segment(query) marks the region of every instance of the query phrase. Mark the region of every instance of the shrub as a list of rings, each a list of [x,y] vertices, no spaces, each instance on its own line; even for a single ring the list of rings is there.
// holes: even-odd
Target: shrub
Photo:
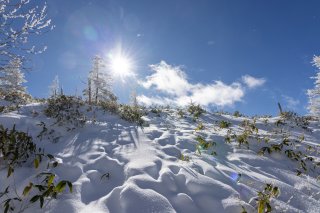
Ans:
[[[50,131],[44,122],[40,122],[40,123],[36,125],[42,127],[42,129],[38,135],[37,134],[37,138],[41,139],[39,140],[41,141],[44,137],[49,140],[53,142],[54,143],[58,142],[60,138],[60,136],[58,136],[55,134],[55,130],[54,129],[50,129]],[[70,129],[71,130],[69,127],[68,130]]]
[[[128,105],[122,105],[119,109],[119,114],[121,118],[127,121],[131,122],[136,123],[141,126],[145,123],[143,119],[142,118],[143,114],[140,110],[139,108]]]
[[[280,189],[276,186],[274,186],[271,184],[266,184],[266,185],[263,191],[259,191],[258,193],[258,197],[256,198],[255,199],[258,205],[257,207],[258,213],[272,212],[271,202],[271,199],[274,198],[278,197],[280,193]]]
[[[239,145],[240,148],[242,144],[246,145],[249,149],[249,144],[248,140],[249,136],[250,133],[247,131],[245,131],[241,134],[236,136],[236,139]]]
[[[3,95],[2,99],[6,101],[10,102],[14,104],[20,105],[21,104],[25,104],[33,98],[29,95],[30,94],[24,93],[13,91],[9,93],[8,93],[4,95]]]
[[[60,125],[67,123],[71,124],[75,126],[82,126],[86,123],[86,119],[84,115],[80,110],[80,108],[83,104],[82,100],[79,98],[74,96],[58,95],[60,96],[49,98],[48,101],[48,105],[44,112],[46,116],[51,117],[56,119],[56,123]]]
[[[258,133],[258,128],[256,126],[256,122],[254,119],[253,123],[249,123],[251,122],[248,120],[244,120],[243,122],[242,120],[241,126],[244,127],[245,131],[246,131],[250,132],[251,135],[253,131],[254,132]]]
[[[118,113],[119,109],[119,106],[117,102],[115,101],[113,101],[109,100],[111,101],[100,101],[100,103],[99,103],[103,110],[107,111],[114,114]]]
[[[205,127],[201,121],[196,128],[195,131],[198,131],[206,129],[205,128]]]
[[[298,126],[304,129],[308,130],[309,123],[310,119],[310,117],[304,116],[300,116],[296,113],[291,111],[285,111],[280,114],[281,118],[285,119],[283,120],[288,120],[293,122]]]
[[[216,143],[214,142],[208,142],[200,136],[197,136],[196,141],[199,143],[196,145],[196,149],[201,156],[202,151],[200,150],[207,150],[214,146],[216,146]],[[211,154],[213,155],[217,155],[215,151],[212,151]]]
[[[15,167],[27,162],[28,159],[32,157],[34,158],[34,164],[37,165],[41,162],[43,157],[49,158],[54,168],[57,164],[52,155],[49,154],[45,155],[42,149],[37,147],[33,140],[31,136],[24,132],[16,130],[15,125],[10,131],[7,127],[6,129],[0,124],[0,150],[5,166],[8,167],[8,178],[13,172]]]
[[[47,170],[51,167],[55,167],[59,164],[51,154],[44,154],[43,149],[39,148],[33,142],[33,138],[26,133],[16,130],[15,126],[10,130],[6,129],[0,124],[0,148],[1,156],[3,159],[3,164],[7,170],[7,178],[9,178],[14,172],[15,167],[19,166],[26,162],[30,159],[33,160],[33,164],[35,168],[38,168],[43,158],[49,159],[47,166]],[[43,180],[36,184],[30,182],[24,189],[22,195],[18,195],[15,184],[6,187],[5,191],[0,193],[0,202],[3,206],[4,212],[12,212],[20,205],[19,212],[21,212],[28,207],[29,203],[26,202],[29,192],[34,188],[38,190],[38,193],[29,200],[30,204],[39,200],[41,209],[44,203],[49,198],[56,198],[57,194],[62,193],[67,184],[72,193],[72,183],[65,180],[59,181],[56,186],[54,183],[55,174],[46,172],[44,172],[36,177],[44,177]]]
[[[199,118],[204,112],[205,114],[205,110],[199,105],[200,104],[196,105],[193,103],[191,103],[188,107],[188,109],[187,109],[190,114],[193,115],[194,119],[194,120]]]
[[[240,112],[239,111],[235,111],[233,114],[234,117],[241,117],[242,116]]]
[[[182,154],[180,156],[180,160],[188,162],[190,161],[190,157]]]
[[[223,120],[219,122],[219,127],[222,128],[226,128],[230,127],[231,123],[226,121],[223,121]]]
[[[27,161],[30,156],[35,154],[37,150],[36,146],[32,141],[32,137],[28,136],[28,134],[16,130],[15,125],[10,131],[7,127],[6,130],[1,124],[0,127],[0,149],[1,153],[4,163],[8,169],[8,178],[14,170],[15,167],[18,166]]]
[[[155,115],[159,117],[162,115],[160,115],[162,111],[161,110],[161,109],[154,107],[150,110],[150,111],[155,114],[157,114]]]
[[[180,118],[184,118],[185,116],[185,114],[183,110],[182,109],[178,109],[177,114],[178,114]]]
[[[28,195],[32,188],[33,188],[37,189],[38,193],[31,198],[29,202],[33,203],[39,200],[40,204],[40,208],[42,208],[45,201],[49,199],[49,200],[53,198],[56,199],[58,194],[62,193],[65,189],[67,185],[69,188],[69,190],[72,194],[72,183],[69,181],[63,180],[59,182],[56,185],[54,182],[56,175],[52,173],[44,172],[37,175],[38,178],[42,177],[42,180],[39,184],[35,184],[31,182],[30,181],[29,185],[24,188],[23,193],[24,196]]]

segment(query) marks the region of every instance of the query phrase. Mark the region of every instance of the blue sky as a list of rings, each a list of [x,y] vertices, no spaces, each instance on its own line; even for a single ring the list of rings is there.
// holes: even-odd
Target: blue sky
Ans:
[[[91,67],[91,59],[96,54],[107,55],[119,49],[134,62],[135,75],[122,79],[114,76],[114,91],[122,103],[129,99],[130,90],[134,88],[143,101],[148,102],[154,98],[159,102],[181,104],[191,100],[197,100],[208,107],[233,111],[238,110],[246,114],[276,114],[278,100],[285,107],[302,114],[306,113],[307,98],[305,92],[314,85],[311,78],[317,70],[310,63],[313,56],[320,54],[320,17],[319,12],[320,2],[315,0],[271,0],[267,1],[253,0],[210,0],[206,1],[164,0],[159,1],[151,0],[83,0],[71,1],[56,0],[48,2],[49,16],[56,26],[54,30],[37,39],[36,43],[40,45],[48,45],[46,53],[33,57],[33,71],[27,74],[28,89],[31,94],[38,97],[48,97],[48,87],[55,75],[59,76],[62,85],[67,94],[80,94],[85,85],[84,81]],[[162,83],[169,78],[168,85]],[[175,80],[182,83],[176,85]]]

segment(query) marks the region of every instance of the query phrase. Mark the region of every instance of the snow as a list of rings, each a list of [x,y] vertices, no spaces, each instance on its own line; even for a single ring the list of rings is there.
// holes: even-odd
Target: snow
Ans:
[[[244,129],[239,124],[246,119],[253,123],[253,119],[212,113],[204,113],[196,123],[191,117],[179,118],[175,110],[164,110],[159,117],[150,112],[144,119],[150,124],[142,128],[122,120],[118,116],[100,111],[96,111],[96,121],[87,123],[83,126],[68,132],[63,126],[49,125],[55,122],[43,115],[42,111],[44,107],[42,104],[29,104],[14,112],[0,114],[0,124],[10,128],[15,124],[18,130],[26,131],[32,136],[39,147],[45,148],[45,152],[52,154],[58,159],[59,165],[51,170],[58,176],[57,180],[70,180],[73,184],[73,194],[67,191],[51,201],[40,210],[39,203],[31,204],[24,212],[47,212],[54,213],[69,212],[115,212],[119,213],[134,212],[188,212],[192,213],[197,212],[242,212],[242,205],[249,212],[256,212],[256,204],[253,198],[257,196],[257,191],[261,191],[266,183],[272,183],[280,188],[281,192],[280,197],[272,199],[272,206],[275,212],[319,212],[320,204],[320,184],[314,175],[308,175],[297,176],[295,171],[297,164],[289,159],[283,154],[272,153],[261,156],[257,154],[260,148],[267,144],[250,140],[250,148],[240,147],[235,143],[226,144],[224,138],[228,129],[221,129],[217,124],[221,119],[232,123],[230,129],[236,132],[240,132]],[[304,134],[305,140],[299,144],[298,149],[302,150],[308,145],[319,146],[320,137],[318,124],[313,121],[310,125],[312,132],[287,124],[282,128],[291,133],[291,138]],[[280,117],[268,118],[268,124],[264,123],[265,118],[257,119],[257,125],[260,134],[270,137],[270,143],[283,141],[279,134],[274,133],[280,129],[274,124]],[[15,182],[17,190],[21,194],[23,189],[35,175],[38,170],[28,165],[15,169]],[[198,134],[207,140],[216,142],[214,149],[218,155],[213,156],[208,152],[203,152],[201,156],[196,151],[196,143],[195,139]],[[42,129],[38,124],[42,121],[46,123],[49,128],[54,130],[59,139],[55,144],[45,138],[41,141],[36,137]],[[0,174],[0,191],[4,191],[9,182],[6,176],[6,169],[1,169]],[[194,131],[200,121],[206,126],[204,130]],[[180,160],[181,154],[191,157],[189,162]],[[314,158],[319,160],[319,150],[313,154]]]

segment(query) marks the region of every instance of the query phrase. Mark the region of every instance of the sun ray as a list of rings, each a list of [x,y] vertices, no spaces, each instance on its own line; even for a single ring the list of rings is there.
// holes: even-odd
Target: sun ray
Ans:
[[[111,74],[114,78],[119,78],[123,81],[125,81],[126,78],[134,76],[134,65],[132,59],[126,54],[119,50],[114,53],[110,53],[108,56],[107,61],[107,67]]]

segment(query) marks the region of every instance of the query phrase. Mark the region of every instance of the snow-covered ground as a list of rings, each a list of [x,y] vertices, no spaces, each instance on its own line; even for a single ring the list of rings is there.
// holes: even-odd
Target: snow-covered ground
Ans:
[[[320,212],[320,183],[317,179],[317,169],[298,176],[296,170],[301,169],[297,161],[289,159],[284,152],[258,155],[260,148],[276,143],[282,143],[285,134],[294,145],[287,147],[294,150],[301,150],[319,162],[319,151],[320,129],[314,121],[308,127],[313,131],[308,131],[289,122],[283,126],[274,124],[281,118],[259,118],[256,122],[259,137],[271,139],[267,144],[263,139],[259,142],[252,137],[249,141],[249,150],[246,145],[239,146],[237,142],[225,143],[225,137],[230,128],[232,133],[240,134],[244,127],[240,125],[244,119],[253,124],[253,119],[208,113],[204,113],[196,122],[188,113],[182,119],[174,109],[162,110],[160,116],[151,112],[143,118],[150,125],[142,128],[122,120],[118,116],[100,111],[95,112],[96,121],[87,123],[82,127],[69,131],[63,126],[49,126],[53,121],[42,114],[43,106],[38,104],[23,106],[18,112],[0,114],[0,124],[11,129],[15,123],[18,130],[25,131],[32,135],[38,146],[45,148],[45,152],[52,154],[58,159],[59,165],[51,170],[57,175],[56,181],[69,179],[73,184],[73,193],[65,192],[52,200],[41,209],[38,202],[29,206],[25,212],[50,212],[60,213],[87,212],[91,213],[108,212],[122,213],[129,212],[139,213],[146,212],[181,212],[185,213],[208,212],[242,212],[242,206],[249,212],[256,212],[257,206],[255,199],[258,191],[262,191],[266,183],[278,186],[281,192],[279,197],[272,199],[271,203],[273,212]],[[21,194],[24,188],[45,165],[41,165],[37,170],[31,164],[16,169],[14,175],[17,192]],[[41,141],[36,137],[41,131],[42,127],[38,125],[41,121],[48,123],[47,128],[55,130],[53,136],[60,138],[55,143],[45,138]],[[197,136],[217,144],[208,150],[201,150],[201,156],[197,150]],[[0,174],[0,193],[10,184],[6,169],[1,169]],[[218,123],[222,120],[232,123],[229,128],[220,128]],[[195,130],[202,122],[204,129]],[[190,160],[181,160],[181,156],[188,158]],[[306,147],[312,147],[311,151],[306,151]],[[210,155],[213,150],[218,155]]]

